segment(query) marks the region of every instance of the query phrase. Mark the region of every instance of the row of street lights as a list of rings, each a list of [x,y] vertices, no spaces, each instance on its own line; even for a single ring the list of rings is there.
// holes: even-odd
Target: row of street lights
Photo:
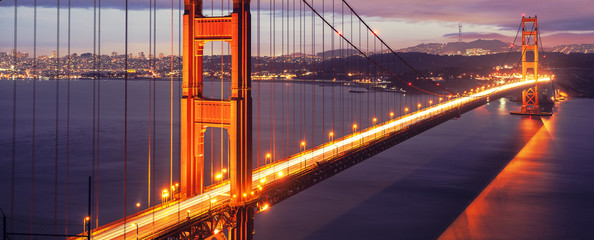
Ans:
[[[265,164],[269,164],[273,162],[271,153],[266,153],[265,158]],[[306,150],[306,142],[301,140],[300,145],[300,151],[303,152]],[[334,141],[334,133],[335,132],[331,131],[328,133],[329,139],[329,140],[333,145]],[[358,126],[355,122],[352,126],[352,132],[354,135],[357,131]],[[371,118],[374,126],[377,122],[379,120],[375,117]],[[391,120],[395,116],[394,112],[390,112],[389,115]],[[420,104],[420,102],[417,106],[417,111],[421,110],[422,104]],[[433,100],[428,100],[430,108],[433,104]],[[408,113],[409,112],[409,108],[405,107],[403,112]],[[307,165],[306,160],[304,157],[303,161],[305,165],[306,167]],[[443,99],[444,98],[440,97],[439,101],[440,105]],[[221,174],[219,174],[220,175],[216,175],[218,180],[221,176]],[[449,100],[452,96],[451,95],[447,97]],[[351,149],[353,146],[353,142],[351,142]],[[225,169],[223,169],[223,172],[225,172]],[[283,173],[279,173],[279,175],[281,174]]]

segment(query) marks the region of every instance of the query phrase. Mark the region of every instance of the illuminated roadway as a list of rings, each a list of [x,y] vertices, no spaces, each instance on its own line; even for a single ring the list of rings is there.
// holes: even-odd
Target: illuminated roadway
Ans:
[[[280,178],[287,176],[313,164],[357,148],[364,144],[413,124],[429,117],[465,104],[474,102],[487,96],[503,92],[512,89],[535,84],[534,79],[521,82],[514,82],[496,86],[492,88],[480,89],[476,92],[466,96],[454,98],[424,109],[381,123],[360,131],[353,127],[354,133],[302,152],[271,164],[264,166],[253,171],[253,184],[255,192],[262,185],[271,183]],[[230,186],[226,180],[210,188],[204,193],[181,201],[172,201],[167,204],[163,204],[128,217],[125,224],[123,219],[116,221],[93,230],[92,239],[123,239],[126,232],[125,238],[135,239],[138,225],[138,237],[148,236],[165,228],[176,222],[186,221],[187,216],[193,217],[207,212],[211,209],[222,204],[227,204],[232,196],[229,196]],[[547,82],[548,78],[541,78],[538,82]]]

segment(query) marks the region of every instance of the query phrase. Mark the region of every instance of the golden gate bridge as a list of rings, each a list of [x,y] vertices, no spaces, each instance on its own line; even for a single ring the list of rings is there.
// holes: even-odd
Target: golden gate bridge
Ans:
[[[270,1],[267,12],[270,16],[269,29],[261,28],[261,3],[245,0],[221,1],[221,16],[213,15],[215,7],[211,2],[211,14],[203,7],[208,1],[184,0],[183,19],[179,23],[179,50],[183,49],[183,75],[180,99],[173,99],[173,75],[171,75],[170,170],[169,187],[157,193],[151,192],[151,163],[154,159],[152,142],[148,140],[148,208],[141,211],[137,202],[137,213],[127,211],[127,156],[128,132],[128,91],[128,48],[128,0],[125,4],[124,124],[124,200],[123,218],[100,226],[96,216],[100,210],[94,197],[99,191],[89,190],[89,210],[83,221],[84,231],[59,233],[39,233],[32,226],[29,232],[15,232],[4,216],[4,239],[11,239],[21,236],[45,236],[98,239],[253,239],[254,215],[380,152],[442,123],[493,100],[524,89],[521,115],[541,115],[538,99],[538,84],[550,82],[550,77],[538,76],[538,29],[535,17],[522,17],[522,77],[456,92],[429,80],[388,46],[384,41],[345,0],[328,3],[324,1]],[[290,55],[291,50],[301,57],[298,63],[274,60],[268,70],[273,82],[289,76],[287,68],[299,69],[301,77],[314,83],[349,83],[353,76],[375,80],[385,77],[411,93],[420,93],[417,102],[404,102],[380,95],[379,103],[374,92],[373,105],[369,99],[364,110],[343,102],[335,105],[333,89],[331,103],[327,103],[324,94],[321,101],[312,100],[311,120],[304,120],[303,106],[296,107],[295,91],[291,103],[289,91],[281,93],[281,123],[273,116],[271,149],[262,151],[260,139],[260,96],[252,98],[252,76],[264,76],[261,52],[261,33],[264,29],[270,31],[270,58],[276,58],[277,37],[276,30],[280,32],[281,56]],[[221,57],[220,72],[221,84],[219,98],[205,92],[204,57],[206,48],[214,49],[214,42],[223,42],[220,53],[231,55],[228,59]],[[208,162],[205,147],[214,145],[212,135],[215,128],[220,129],[221,163]],[[173,181],[173,127],[180,129],[179,181]],[[156,1],[150,0],[149,43],[154,58],[156,54]],[[16,114],[16,79],[13,106],[12,196],[14,201],[14,181]],[[57,33],[56,79],[70,79],[70,72],[60,71],[59,37]],[[55,172],[54,227],[57,213],[58,154],[56,150]],[[173,101],[180,101],[180,126],[173,125]],[[171,6],[171,51],[173,56],[174,21],[173,0]],[[65,65],[70,70],[70,14],[68,20],[68,52]],[[95,72],[100,72],[101,54],[93,53]],[[272,88],[270,108],[274,115],[277,109],[275,92]],[[342,50],[340,60],[335,53],[325,57],[326,48]],[[98,152],[93,149],[93,172],[98,171]],[[15,54],[17,47],[17,4],[15,0]],[[99,110],[93,109],[93,127],[98,126]],[[343,56],[342,49],[351,49],[358,58]],[[56,149],[58,144],[58,103],[56,103]],[[296,134],[297,123],[288,124],[299,115],[301,130]],[[317,103],[322,105],[322,116],[314,116]],[[326,122],[326,106],[331,110],[331,125]],[[282,126],[280,141],[276,140],[277,124]],[[257,9],[255,30],[253,23],[253,4]],[[343,119],[335,125],[336,108]],[[323,129],[320,133],[315,126],[320,117]],[[153,199],[156,194],[161,196],[162,203],[157,205]],[[89,179],[89,189],[95,188],[96,179]],[[316,57],[316,46],[321,47],[322,57]],[[100,41],[93,43],[94,50],[100,50]],[[303,128],[312,123],[309,136]],[[350,119],[344,121],[345,109],[349,111]],[[277,152],[276,147],[286,144],[286,149]],[[280,12],[282,20],[279,25],[276,16]],[[254,59],[251,51],[255,48],[258,56]],[[153,60],[150,67],[154,73],[156,66]],[[148,119],[155,118],[154,112],[149,112]],[[174,71],[174,57],[169,66]],[[408,77],[403,71],[407,71],[415,77]],[[155,134],[149,126],[149,137]],[[253,44],[253,32],[258,40]],[[15,214],[11,208],[10,219]]]

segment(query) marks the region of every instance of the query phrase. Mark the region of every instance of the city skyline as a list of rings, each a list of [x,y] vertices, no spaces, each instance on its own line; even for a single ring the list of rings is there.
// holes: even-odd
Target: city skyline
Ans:
[[[594,43],[594,17],[588,12],[588,2],[579,0],[566,1],[562,3],[526,1],[499,1],[495,3],[482,3],[464,0],[456,0],[442,3],[426,2],[371,0],[372,4],[355,1],[349,2],[392,48],[399,49],[413,46],[423,43],[441,43],[458,41],[458,23],[462,25],[462,41],[472,41],[478,39],[496,39],[506,42],[512,42],[522,14],[529,16],[538,15],[541,29],[546,40],[542,43],[546,48],[565,44]],[[124,18],[123,9],[124,5],[121,1],[103,0],[101,12],[101,53],[123,52],[124,27],[122,23]],[[171,9],[171,2],[157,1],[157,53],[162,52],[166,55],[178,55],[179,28],[178,1],[173,2],[173,13]],[[72,27],[71,52],[93,52],[93,2],[72,0],[72,21],[77,23]],[[131,53],[149,52],[149,1],[130,1],[129,45]],[[37,15],[37,55],[51,55],[51,50],[56,50],[56,2],[38,2]],[[33,52],[33,0],[18,1],[18,10],[17,49],[22,52]],[[7,52],[14,48],[14,0],[5,0],[0,2],[0,27],[5,33],[0,40],[0,50]],[[252,20],[257,23],[257,4],[260,3],[261,38],[261,46],[267,46],[269,41],[268,37],[271,30],[270,21],[269,1],[254,1]],[[68,21],[67,8],[68,1],[62,0],[60,4],[61,8],[60,55],[65,55],[67,46],[67,25]],[[221,7],[228,8],[229,3],[222,1],[223,7],[215,3],[212,12],[215,15],[225,14]],[[296,19],[299,19],[299,1],[289,1],[285,9],[292,10],[295,3]],[[327,2],[325,12],[326,17],[332,18],[331,3]],[[335,9],[336,26],[340,26],[340,9]],[[270,48],[262,47],[261,55],[271,55]],[[567,15],[560,9],[572,9],[572,15]],[[171,25],[173,25],[173,54],[171,44]],[[205,9],[211,8],[211,2],[205,1]],[[275,31],[278,35],[280,30],[277,25]],[[255,29],[253,35],[254,41],[257,34]],[[286,17],[290,22],[293,16]],[[282,6],[276,6],[278,12]],[[213,49],[221,49],[217,45]],[[282,55],[277,51],[274,55]],[[378,9],[378,5],[385,6]]]

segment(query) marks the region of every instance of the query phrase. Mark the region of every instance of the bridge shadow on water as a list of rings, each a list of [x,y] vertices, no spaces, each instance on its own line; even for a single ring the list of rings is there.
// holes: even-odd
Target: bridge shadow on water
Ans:
[[[466,239],[469,235],[458,235],[470,219],[460,216],[476,206],[483,193],[492,189],[493,182],[497,183],[500,175],[508,172],[515,165],[513,161],[519,153],[526,152],[527,145],[545,126],[542,120],[509,116],[505,99],[467,113],[460,119],[447,122],[394,147],[328,180],[277,205],[268,212],[256,215],[256,239],[436,239],[445,231],[444,239]],[[511,185],[517,179],[508,178]]]

